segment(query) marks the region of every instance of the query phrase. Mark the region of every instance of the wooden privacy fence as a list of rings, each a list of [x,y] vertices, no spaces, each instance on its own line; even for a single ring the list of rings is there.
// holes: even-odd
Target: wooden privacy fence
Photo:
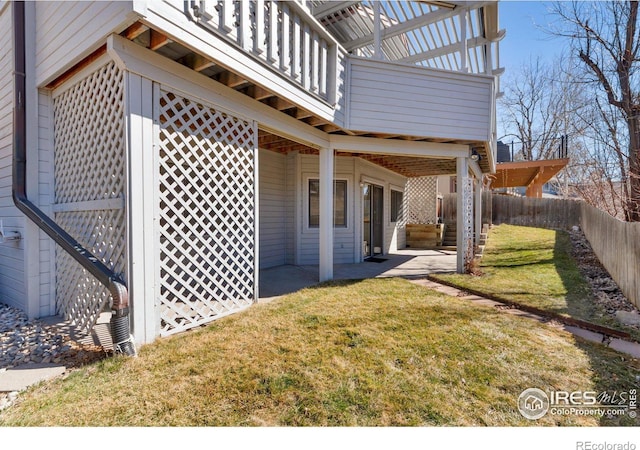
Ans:
[[[580,224],[580,214],[582,202],[577,201],[546,198],[539,199],[537,198],[515,197],[500,195],[493,195],[492,202],[492,223],[497,225],[503,223],[515,225],[528,226],[555,229],[567,229]]]
[[[602,211],[581,202],[580,224],[595,253],[600,261],[618,285],[628,300],[636,306],[640,308],[640,223],[623,222]]]
[[[457,207],[457,197],[455,193],[452,194],[447,194],[443,195],[442,212],[443,221],[446,223],[456,223]],[[492,223],[492,196],[491,192],[482,192],[482,223],[486,223],[488,224]],[[475,205],[475,198],[474,200],[474,207]]]

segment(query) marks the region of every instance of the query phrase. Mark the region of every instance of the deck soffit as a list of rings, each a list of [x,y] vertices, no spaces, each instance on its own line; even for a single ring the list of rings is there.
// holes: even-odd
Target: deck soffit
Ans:
[[[356,142],[351,139],[352,145],[347,145],[345,140],[342,145],[338,142],[335,153],[336,157],[356,157],[377,165],[409,178],[416,177],[449,174],[456,174],[456,152],[449,157],[443,157],[444,150],[437,157],[435,152],[430,156],[410,156],[406,154],[401,154],[403,145],[415,143],[393,139],[385,141],[383,147],[395,144],[399,154],[383,154],[384,148],[378,148],[379,152],[373,152],[372,147],[362,147],[352,143]],[[296,152],[302,154],[319,155],[318,149],[307,146],[269,132],[260,128],[258,139],[259,148],[282,154]],[[370,141],[377,140],[372,138],[361,138]],[[408,153],[415,150],[408,149],[404,151]],[[358,148],[366,151],[357,151]]]

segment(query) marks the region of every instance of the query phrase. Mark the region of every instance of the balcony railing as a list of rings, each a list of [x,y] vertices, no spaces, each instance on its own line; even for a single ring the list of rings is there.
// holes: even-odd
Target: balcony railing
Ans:
[[[331,104],[335,103],[337,57],[338,44],[318,21],[298,2],[283,2],[264,0],[202,0],[193,4],[193,11],[200,24],[222,36],[258,59],[272,69],[305,90],[315,95]]]

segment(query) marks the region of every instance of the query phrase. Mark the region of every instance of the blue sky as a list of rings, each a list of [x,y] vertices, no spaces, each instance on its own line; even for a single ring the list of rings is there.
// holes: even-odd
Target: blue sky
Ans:
[[[508,30],[506,36],[500,43],[500,63],[508,72],[517,71],[522,64],[527,63],[530,59],[534,59],[538,56],[545,59],[552,60],[554,56],[560,53],[564,44],[561,40],[552,38],[541,30],[554,20],[548,12],[548,8],[552,5],[548,2],[531,1],[501,0],[499,4],[499,18],[500,28]]]

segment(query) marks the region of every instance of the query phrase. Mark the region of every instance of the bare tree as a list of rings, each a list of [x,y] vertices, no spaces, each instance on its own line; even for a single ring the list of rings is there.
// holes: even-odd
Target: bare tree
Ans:
[[[584,146],[587,157],[582,159],[581,164],[577,160],[575,164],[581,166],[581,174],[589,183],[576,183],[577,190],[588,203],[622,220],[627,218],[625,205],[629,203],[630,196],[627,169],[627,154],[628,144],[627,135],[624,129],[626,125],[623,117],[618,109],[595,95],[593,103],[578,117],[584,122],[586,128],[584,136],[589,144]]]
[[[561,70],[563,59],[562,57],[552,63],[546,65],[538,58],[522,66],[518,72],[503,82],[504,94],[500,101],[503,113],[502,118],[502,125],[506,133],[505,137],[511,137],[517,144],[517,155],[525,160],[535,160],[555,158],[563,136],[576,133],[576,121],[572,118],[582,107],[581,85],[569,82],[569,75]]]
[[[608,103],[615,109],[624,125],[624,130],[617,128],[615,117],[608,120],[603,115],[603,122],[610,136],[621,142],[626,141],[626,150],[616,153],[621,181],[627,185],[624,195],[624,216],[627,221],[640,221],[640,76],[638,72],[640,65],[640,37],[638,27],[638,1],[608,1],[606,2],[559,2],[555,4],[554,13],[561,19],[553,33],[570,39],[573,51],[583,65],[584,70],[582,74],[575,73],[585,82],[596,86]],[[619,136],[623,131],[625,136]]]

